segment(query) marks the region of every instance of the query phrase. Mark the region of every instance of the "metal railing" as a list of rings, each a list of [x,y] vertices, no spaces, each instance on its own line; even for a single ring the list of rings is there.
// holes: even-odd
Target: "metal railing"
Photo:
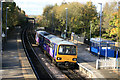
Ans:
[[[92,78],[94,74],[93,73],[91,70],[85,67],[81,64],[78,63],[79,67],[79,70],[88,76],[90,77],[88,78]]]
[[[96,69],[105,68],[111,68],[115,69],[116,67],[116,59],[97,59],[96,62]]]

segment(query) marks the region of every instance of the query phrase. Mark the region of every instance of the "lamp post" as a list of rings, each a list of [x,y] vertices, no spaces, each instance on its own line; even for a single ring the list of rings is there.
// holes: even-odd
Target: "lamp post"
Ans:
[[[0,34],[1,38],[1,46],[2,44],[2,34],[4,34],[2,31],[2,24],[3,18],[2,20],[3,15],[2,14],[3,14],[2,10],[3,4],[3,2],[15,2],[12,0],[1,0],[0,3],[1,1],[1,31],[0,29],[1,33],[1,36]],[[2,45],[0,48],[1,50],[1,54],[2,52]]]
[[[46,28],[47,26],[47,11],[46,13]]]
[[[90,40],[91,38],[91,33],[92,21],[90,21]]]
[[[100,40],[99,51],[98,58],[100,58],[100,56],[99,56],[101,52],[101,24],[102,18],[101,20],[102,14],[102,3],[97,3],[100,4],[101,7],[100,12]]]
[[[8,30],[7,23],[7,14],[9,7],[6,7],[6,34],[5,32],[6,36],[6,42],[7,40],[7,28]]]
[[[68,12],[68,8],[64,8],[66,9],[66,38],[67,36],[67,18]]]
[[[1,3],[1,31],[0,29],[1,33],[0,37],[1,41],[0,39],[1,43],[0,41],[1,44],[0,45],[2,45],[2,1],[0,1]],[[1,55],[2,53],[2,46],[0,47],[1,51]]]
[[[53,27],[54,29],[53,18],[54,14],[52,10],[52,32],[54,32]]]

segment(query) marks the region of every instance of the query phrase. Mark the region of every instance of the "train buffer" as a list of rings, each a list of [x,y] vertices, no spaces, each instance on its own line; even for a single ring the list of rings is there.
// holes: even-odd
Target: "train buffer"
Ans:
[[[5,48],[3,52],[2,59],[2,78],[3,80],[6,79],[14,80],[15,79],[23,80],[28,79],[33,80],[37,80],[37,79],[28,60],[25,54],[24,50],[22,46],[22,43],[20,38],[20,34],[18,34],[20,31],[20,29],[17,29],[17,28],[10,33],[13,33],[8,35],[7,45],[6,43]]]

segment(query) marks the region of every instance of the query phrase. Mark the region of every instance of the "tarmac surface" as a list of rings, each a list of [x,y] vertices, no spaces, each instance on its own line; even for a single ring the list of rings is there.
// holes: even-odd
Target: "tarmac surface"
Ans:
[[[98,69],[97,71],[96,66],[96,61],[98,58],[98,57],[94,55],[89,52],[89,46],[83,43],[79,42],[75,41],[77,42],[74,41],[74,42],[78,47],[78,60],[77,58],[78,65],[83,67],[89,71],[91,74],[92,72],[92,77],[88,77],[90,78],[101,79],[109,79],[116,80],[120,80],[120,70],[114,69]],[[100,59],[104,59],[104,57],[100,57]],[[87,75],[87,72],[86,73]]]
[[[21,80],[27,80],[25,79],[33,80],[37,80],[36,77],[26,56],[24,50],[22,46],[20,31],[22,29],[17,28],[15,29],[8,35],[7,42],[4,47],[4,50],[2,56],[2,80],[6,80],[7,79],[12,80],[16,79]]]

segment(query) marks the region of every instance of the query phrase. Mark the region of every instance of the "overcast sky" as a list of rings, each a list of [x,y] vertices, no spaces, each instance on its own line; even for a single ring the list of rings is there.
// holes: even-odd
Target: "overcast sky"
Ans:
[[[43,8],[47,5],[52,4],[53,6],[56,2],[59,6],[63,1],[63,0],[14,0],[19,7],[26,12],[27,15],[41,15],[43,12]],[[97,7],[98,11],[100,10],[100,5],[97,3],[101,3],[105,4],[107,2],[120,1],[120,0],[91,0],[96,7]],[[66,2],[75,2],[86,3],[87,1],[91,1],[89,0],[64,0]]]

